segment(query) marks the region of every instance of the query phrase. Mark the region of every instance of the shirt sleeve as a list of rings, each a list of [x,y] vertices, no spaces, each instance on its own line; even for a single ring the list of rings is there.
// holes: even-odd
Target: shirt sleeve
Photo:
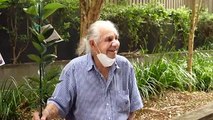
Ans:
[[[140,94],[139,90],[138,89],[135,75],[133,67],[131,67],[130,74],[129,76],[131,89],[130,90],[130,112],[133,112],[142,108],[143,106],[142,100]]]
[[[60,82],[57,84],[52,96],[48,99],[47,103],[52,103],[56,105],[58,107],[60,116],[64,118],[68,113],[69,111],[72,107],[74,103],[75,99],[75,85],[73,71],[72,67],[65,67],[65,68],[62,72],[59,79],[60,79]]]

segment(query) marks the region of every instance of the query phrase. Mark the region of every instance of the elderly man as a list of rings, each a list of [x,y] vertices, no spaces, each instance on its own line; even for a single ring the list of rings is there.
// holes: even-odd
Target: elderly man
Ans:
[[[57,85],[53,94],[51,98],[48,99],[46,108],[44,110],[42,115],[41,120],[51,119],[57,116],[59,116],[68,120],[134,120],[134,111],[141,109],[143,105],[137,86],[134,72],[133,67],[129,61],[124,57],[117,55],[118,50],[120,45],[118,32],[113,23],[109,21],[97,21],[89,27],[85,41],[86,42],[85,47],[87,54],[76,58],[70,61],[65,67],[62,72],[60,77],[60,81]],[[40,120],[38,113],[34,113],[33,120]]]

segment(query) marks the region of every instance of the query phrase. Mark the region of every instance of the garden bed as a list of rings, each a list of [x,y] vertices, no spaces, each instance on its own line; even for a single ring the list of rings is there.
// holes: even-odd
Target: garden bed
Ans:
[[[213,91],[211,92],[188,92],[170,91],[166,91],[164,95],[159,98],[153,98],[148,101],[144,101],[144,108],[136,113],[136,119],[134,120],[171,120],[178,116],[180,116],[186,113],[197,109],[209,103],[209,102],[213,102]],[[22,109],[25,117],[20,119],[23,120],[27,120],[32,117],[30,112],[27,113],[28,110],[24,109]],[[54,119],[57,120],[63,120],[61,119]]]
[[[152,99],[148,101],[144,101],[144,108],[141,110],[137,112],[136,120],[171,120],[178,116],[180,116],[186,113],[197,109],[209,103],[209,102],[213,102],[213,91],[211,92],[185,92],[171,91],[167,91],[162,97],[158,98],[152,98]]]

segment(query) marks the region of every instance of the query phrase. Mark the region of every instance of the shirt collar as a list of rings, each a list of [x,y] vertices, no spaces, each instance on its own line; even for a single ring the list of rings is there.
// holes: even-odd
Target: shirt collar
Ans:
[[[91,53],[88,53],[87,56],[87,70],[89,71],[93,68],[94,64],[94,63]]]
[[[87,55],[87,70],[89,71],[95,67],[94,61],[93,60],[92,55],[93,54],[89,53]],[[113,70],[118,69],[120,68],[116,60],[114,65],[113,63],[112,69],[115,69]]]

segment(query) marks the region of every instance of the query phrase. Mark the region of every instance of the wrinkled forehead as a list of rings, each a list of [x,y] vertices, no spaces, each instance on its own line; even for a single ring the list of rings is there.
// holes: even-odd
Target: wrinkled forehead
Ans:
[[[119,36],[118,32],[116,28],[111,26],[103,26],[99,27],[100,31],[100,36],[102,37],[106,37],[113,36],[118,37]]]

